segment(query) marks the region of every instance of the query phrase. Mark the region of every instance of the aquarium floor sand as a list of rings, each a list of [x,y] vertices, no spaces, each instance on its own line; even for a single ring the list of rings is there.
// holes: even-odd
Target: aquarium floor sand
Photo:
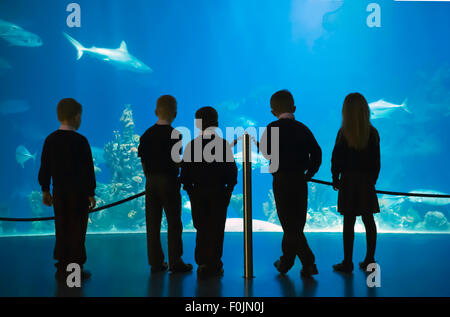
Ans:
[[[295,265],[284,278],[278,274],[272,264],[280,254],[281,233],[254,233],[254,279],[247,286],[243,277],[243,246],[242,233],[226,233],[223,258],[225,273],[222,278],[198,281],[195,272],[182,275],[163,274],[151,275],[147,263],[145,234],[118,234],[88,235],[87,240],[88,261],[85,267],[92,272],[92,278],[85,283],[82,291],[71,294],[86,296],[251,296],[259,297],[264,296],[429,296],[450,296],[450,272],[447,267],[450,262],[450,234],[379,234],[377,256],[381,269],[381,288],[367,288],[365,273],[356,269],[353,275],[347,276],[338,274],[332,271],[331,266],[341,260],[342,252],[342,239],[340,233],[308,233],[307,237],[316,256],[319,272],[314,281],[304,281],[299,277],[300,263],[297,258]],[[0,237],[0,251],[2,258],[0,262],[0,296],[55,296],[68,294],[58,289],[53,277],[54,271],[52,256],[54,236],[29,236],[27,237]],[[193,264],[195,233],[184,233],[184,260]],[[355,264],[364,257],[365,247],[365,234],[356,234],[355,245]],[[166,234],[162,233],[162,239],[166,253]]]

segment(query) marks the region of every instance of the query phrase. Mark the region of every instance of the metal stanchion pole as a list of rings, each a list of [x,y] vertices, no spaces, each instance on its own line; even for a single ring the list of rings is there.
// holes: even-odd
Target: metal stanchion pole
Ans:
[[[243,139],[243,193],[244,215],[244,278],[249,279],[253,279],[253,258],[252,235],[252,208],[251,171],[252,173],[251,164],[251,141],[249,133],[245,133]]]

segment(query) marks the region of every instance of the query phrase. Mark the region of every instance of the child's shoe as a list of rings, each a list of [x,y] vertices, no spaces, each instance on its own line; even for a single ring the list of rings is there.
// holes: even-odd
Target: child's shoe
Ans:
[[[186,273],[192,271],[193,267],[192,264],[187,264],[185,263],[180,259],[175,265],[171,266],[169,270],[173,273]]]
[[[278,260],[274,262],[274,265],[277,270],[282,274],[286,274],[289,270],[290,268],[284,264],[283,264],[281,260]]]
[[[168,264],[165,262],[164,261],[161,265],[153,266],[151,268],[151,273],[157,273],[167,271],[168,267]]]
[[[374,259],[370,260],[365,259],[364,261],[359,263],[359,266],[362,270],[367,271],[367,266],[372,263],[376,263],[376,261]]]
[[[92,275],[90,271],[84,270],[82,270],[81,275],[81,279],[84,281],[90,279],[91,275]]]
[[[347,273],[352,273],[353,271],[353,264],[352,262],[348,263],[344,262],[341,262],[341,263],[333,265],[333,269],[338,272]]]
[[[312,277],[312,275],[317,275],[318,273],[317,267],[316,264],[310,264],[312,265],[307,265],[303,267],[300,273],[302,277],[307,278]]]

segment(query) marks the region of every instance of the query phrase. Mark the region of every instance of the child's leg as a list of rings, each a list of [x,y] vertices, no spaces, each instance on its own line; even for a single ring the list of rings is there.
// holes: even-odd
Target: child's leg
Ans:
[[[53,206],[55,217],[55,236],[54,259],[58,261],[55,265],[58,271],[65,272],[66,267],[69,262],[67,254],[68,249],[67,236],[69,232],[68,220],[68,216],[66,212],[67,208],[67,200],[65,196],[60,194],[53,194]]]
[[[68,197],[66,213],[69,221],[68,233],[68,246],[70,263],[77,263],[82,268],[86,260],[86,253],[85,242],[88,220],[89,203],[87,195],[69,195]]]
[[[183,253],[182,232],[183,229],[181,219],[181,201],[180,186],[178,181],[176,178],[170,179],[168,178],[164,187],[165,191],[162,191],[161,196],[167,220],[168,228],[168,250],[169,266],[174,265],[180,260]]]
[[[274,179],[273,185],[274,195],[279,220],[284,232],[283,236],[282,245],[283,256],[281,257],[282,265],[289,269],[294,263],[295,257],[298,255],[303,265],[312,265],[315,261],[315,257],[308,245],[306,238],[303,232],[304,226],[306,222],[307,196],[307,184],[303,181],[299,181],[299,175],[277,175]]]
[[[307,213],[303,211],[300,215],[299,228],[298,230],[299,234],[299,245],[297,254],[303,266],[310,265],[315,263],[315,257],[312,251],[309,246],[305,235],[303,231],[305,226],[307,217]]]
[[[196,189],[190,196],[192,218],[194,227],[196,230],[196,232],[195,260],[198,266],[205,265],[207,261],[208,244],[207,246],[208,238],[207,234],[208,226],[208,222],[207,205],[205,201],[207,195],[204,195],[200,189]]]
[[[295,226],[289,218],[290,210],[293,208],[290,205],[290,195],[286,191],[286,183],[281,175],[277,175],[273,181],[273,188],[274,196],[277,212],[278,217],[283,230],[282,245],[282,255],[281,257],[282,265],[288,269],[289,269],[293,266],[296,254],[296,249],[294,239],[296,234],[292,235],[292,232],[295,232]]]
[[[356,220],[356,216],[350,215],[344,215],[343,233],[344,247],[344,262],[347,263],[352,263],[353,246],[354,240],[354,227]]]
[[[159,185],[157,179],[147,180],[145,200],[146,220],[147,242],[148,259],[149,265],[157,267],[163,264],[164,260],[164,255],[161,244],[160,235],[161,224],[162,216],[162,204],[159,196],[158,187]],[[149,184],[151,181],[151,185]]]
[[[364,224],[366,232],[367,253],[366,254],[365,262],[370,261],[374,261],[375,250],[376,248],[377,230],[373,215],[373,214],[362,215],[362,220]]]
[[[223,264],[221,260],[223,253],[224,234],[227,214],[227,210],[229,203],[228,197],[227,193],[220,189],[210,194],[208,210],[209,212],[210,225],[208,229],[208,233],[210,246],[210,256],[208,262],[211,268],[220,269],[222,268]]]

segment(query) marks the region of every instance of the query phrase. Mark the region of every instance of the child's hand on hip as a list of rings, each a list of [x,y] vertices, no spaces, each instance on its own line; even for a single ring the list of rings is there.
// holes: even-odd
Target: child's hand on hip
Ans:
[[[89,198],[88,196],[89,202],[89,209],[92,210],[95,208],[96,204],[95,196],[90,196]]]
[[[53,200],[51,194],[48,192],[43,192],[42,195],[42,200],[43,204],[49,207],[51,207],[53,204]]]

